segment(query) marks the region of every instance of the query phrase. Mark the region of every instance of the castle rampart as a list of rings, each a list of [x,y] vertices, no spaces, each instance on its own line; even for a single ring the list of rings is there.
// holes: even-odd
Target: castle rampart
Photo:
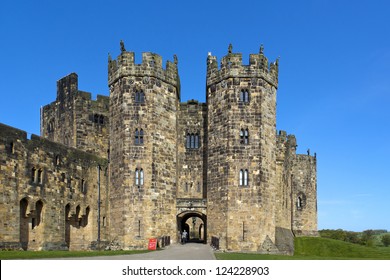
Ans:
[[[84,152],[66,147],[35,135],[28,139],[26,133],[0,123],[0,179],[2,203],[0,209],[1,222],[0,239],[1,248],[15,249],[22,248],[30,250],[51,250],[88,249],[92,240],[96,240],[97,236],[96,222],[97,218],[97,202],[96,190],[98,182],[98,165],[104,171],[108,165],[106,160]],[[101,175],[101,193],[102,201],[106,201],[108,189],[108,177]],[[105,203],[101,208],[102,217],[108,217],[108,210]],[[107,237],[104,229],[101,236]]]
[[[176,90],[178,99],[180,100],[180,83],[177,66],[177,59],[175,55],[175,62],[167,61],[165,69],[162,66],[162,56],[149,52],[142,53],[142,64],[135,64],[135,56],[134,52],[122,51],[115,61],[109,57],[108,68],[108,85],[111,86],[116,82],[122,78],[131,76],[134,77],[143,77],[143,82],[148,83],[150,78],[153,78],[157,80],[157,87],[163,81]]]
[[[262,78],[268,83],[277,88],[278,84],[278,69],[279,63],[278,59],[274,62],[268,65],[268,59],[264,56],[262,47],[258,54],[250,54],[249,65],[243,65],[241,53],[232,53],[232,49],[229,47],[229,53],[221,59],[220,67],[218,67],[218,62],[216,57],[209,54],[207,58],[207,85],[215,84],[223,80],[229,80],[229,78],[245,78],[249,77],[254,78]]]

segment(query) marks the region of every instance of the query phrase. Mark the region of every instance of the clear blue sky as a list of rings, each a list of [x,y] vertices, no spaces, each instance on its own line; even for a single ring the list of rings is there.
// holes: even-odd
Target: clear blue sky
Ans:
[[[107,57],[110,52],[114,59],[119,53],[119,41],[123,38],[127,50],[134,51],[139,63],[142,51],[151,51],[162,55],[164,61],[173,59],[173,55],[177,53],[182,87],[182,102],[192,98],[205,101],[206,58],[208,51],[220,58],[226,54],[229,42],[233,44],[233,52],[241,52],[247,64],[250,53],[258,53],[260,44],[264,44],[266,56],[272,61],[280,56],[277,122],[277,127],[297,136],[299,153],[306,153],[307,148],[318,155],[318,212],[319,228],[340,228],[359,231],[372,228],[390,230],[390,124],[390,2],[374,0],[366,1],[328,0],[264,1],[257,0],[191,1],[98,1],[71,0],[67,1],[27,1],[13,0],[0,3],[0,51],[1,55],[0,80],[0,122],[39,135],[39,107],[54,101],[56,96],[56,80],[72,72],[79,74],[79,89],[96,94],[108,95],[107,78]]]

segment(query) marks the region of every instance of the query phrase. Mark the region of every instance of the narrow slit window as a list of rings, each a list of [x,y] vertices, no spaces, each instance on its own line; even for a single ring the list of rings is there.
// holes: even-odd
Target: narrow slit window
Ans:
[[[135,145],[139,145],[139,132],[137,128],[135,131]]]
[[[37,173],[37,182],[38,184],[42,184],[43,182],[43,175],[42,177],[43,173],[41,169],[39,169]]]
[[[139,171],[137,168],[135,171],[135,185],[139,185]]]
[[[186,148],[189,149],[190,149],[190,135],[191,134],[187,133],[186,140]]]
[[[140,169],[140,174],[139,179],[140,177],[139,184],[142,186],[144,183],[144,173],[143,169]]]
[[[34,184],[36,181],[36,169],[34,168],[32,168],[31,173],[31,180]]]
[[[144,144],[144,131],[141,129],[139,133],[139,144],[142,145]]]

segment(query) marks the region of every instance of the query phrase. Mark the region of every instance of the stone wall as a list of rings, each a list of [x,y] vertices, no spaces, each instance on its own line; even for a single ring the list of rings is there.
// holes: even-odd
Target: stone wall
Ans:
[[[206,192],[205,188],[206,184],[205,172],[206,164],[204,160],[204,155],[206,151],[206,144],[205,131],[207,108],[205,103],[200,103],[194,100],[193,100],[180,104],[180,110],[178,120],[178,144],[177,148],[178,158],[178,179],[177,198],[206,198]]]
[[[1,226],[0,235],[1,245],[4,249],[10,246],[18,246],[28,250],[42,250],[87,249],[91,241],[97,239],[97,177],[98,173],[97,166],[101,166],[104,171],[107,166],[106,160],[50,141],[32,134],[30,141],[25,132],[0,124],[0,179],[2,203],[0,205]],[[107,217],[108,213],[107,205],[108,179],[106,173],[102,172],[101,181],[101,192],[102,202],[101,213],[102,217]],[[106,228],[102,227],[101,236],[107,238]]]

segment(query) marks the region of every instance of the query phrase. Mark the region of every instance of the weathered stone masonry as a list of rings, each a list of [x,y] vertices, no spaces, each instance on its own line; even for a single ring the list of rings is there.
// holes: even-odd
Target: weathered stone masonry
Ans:
[[[134,53],[127,51],[121,41],[121,52],[115,60],[109,56],[108,75],[109,97],[98,95],[96,100],[91,100],[91,93],[78,90],[78,75],[73,73],[57,81],[57,100],[41,109],[41,137],[33,135],[29,140],[25,132],[0,124],[0,183],[1,189],[0,218],[0,248],[42,250],[58,249],[69,250],[94,249],[99,242],[107,248],[117,249],[146,248],[148,239],[156,236],[165,242],[178,242],[179,233],[185,229],[189,232],[191,240],[206,242],[223,250],[286,254],[293,253],[293,235],[317,235],[317,200],[316,155],[296,155],[296,137],[283,131],[276,132],[276,97],[278,82],[279,61],[269,63],[261,46],[259,53],[250,55],[249,65],[243,65],[241,53],[234,53],[231,45],[219,64],[217,58],[209,54],[207,58],[206,103],[196,101],[180,102],[180,83],[177,58],[163,66],[162,58],[154,53],[143,53],[141,64],[135,62]],[[98,207],[98,189],[100,189],[100,207]]]

